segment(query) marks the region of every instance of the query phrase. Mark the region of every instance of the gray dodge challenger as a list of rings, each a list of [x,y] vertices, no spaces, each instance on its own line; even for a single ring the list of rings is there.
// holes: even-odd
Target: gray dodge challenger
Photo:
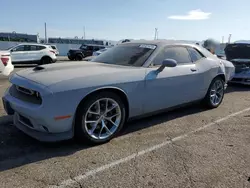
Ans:
[[[201,101],[209,108],[217,108],[223,100],[226,83],[233,77],[235,68],[230,62],[218,58],[202,47],[194,44],[188,44],[181,42],[160,40],[150,41],[142,40],[134,41],[118,45],[103,53],[89,61],[59,63],[47,65],[42,65],[20,71],[12,75],[10,79],[11,85],[6,91],[2,99],[6,112],[14,116],[14,125],[28,135],[41,141],[50,142],[70,139],[74,137],[82,141],[94,144],[100,144],[109,141],[121,130],[126,121],[136,118],[197,101]]]

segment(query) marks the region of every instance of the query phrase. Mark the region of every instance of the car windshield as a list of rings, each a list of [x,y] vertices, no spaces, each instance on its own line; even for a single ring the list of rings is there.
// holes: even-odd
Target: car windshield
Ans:
[[[87,49],[87,46],[86,45],[82,45],[81,44],[80,49]]]
[[[128,66],[134,66],[138,67],[142,66],[149,57],[152,54],[156,47],[156,45],[133,44],[126,44],[124,45],[119,45],[110,49],[96,57],[91,60],[91,61],[96,62],[119,65]]]
[[[12,47],[8,47],[8,48],[4,50],[9,50],[13,48],[14,47],[16,46],[10,46]]]

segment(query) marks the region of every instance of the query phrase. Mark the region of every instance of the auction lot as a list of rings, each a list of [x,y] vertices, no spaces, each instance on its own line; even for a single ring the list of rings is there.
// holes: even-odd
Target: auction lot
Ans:
[[[250,87],[233,85],[228,88],[222,105],[218,109],[206,110],[198,105],[194,105],[129,123],[123,130],[121,135],[106,144],[93,147],[81,145],[72,140],[58,143],[42,143],[31,138],[15,128],[12,124],[12,118],[6,115],[0,103],[0,188],[20,187],[24,188],[57,187],[67,187],[71,188],[90,187],[163,187],[169,188],[176,187],[208,187],[233,188],[250,187]],[[8,78],[0,77],[0,95],[2,96],[5,90],[9,85]],[[25,66],[17,66],[16,71],[25,68]]]

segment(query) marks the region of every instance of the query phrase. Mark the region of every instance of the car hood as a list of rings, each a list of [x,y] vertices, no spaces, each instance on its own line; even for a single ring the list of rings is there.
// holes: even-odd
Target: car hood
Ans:
[[[225,53],[228,61],[229,60],[230,61],[234,59],[250,59],[250,44],[238,43],[240,44],[236,43],[238,44],[228,44],[225,49]]]
[[[135,70],[139,68],[137,67],[122,66],[116,65],[112,65],[101,63],[92,62],[84,61],[78,62],[65,62],[52,64],[48,65],[38,66],[34,68],[25,69],[17,72],[17,75],[32,81],[36,82],[45,86],[50,86],[58,83],[64,81],[68,81],[73,79],[91,80],[96,81],[96,79],[102,79],[108,76],[113,75],[115,80],[122,73],[129,75],[130,71],[134,69]]]

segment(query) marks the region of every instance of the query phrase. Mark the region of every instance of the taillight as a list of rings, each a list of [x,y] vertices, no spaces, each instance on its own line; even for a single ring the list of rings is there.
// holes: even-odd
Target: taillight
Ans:
[[[7,66],[9,59],[9,57],[5,56],[0,58],[2,59],[1,60],[5,67],[6,66]]]
[[[51,50],[49,51],[55,54],[55,51]]]

